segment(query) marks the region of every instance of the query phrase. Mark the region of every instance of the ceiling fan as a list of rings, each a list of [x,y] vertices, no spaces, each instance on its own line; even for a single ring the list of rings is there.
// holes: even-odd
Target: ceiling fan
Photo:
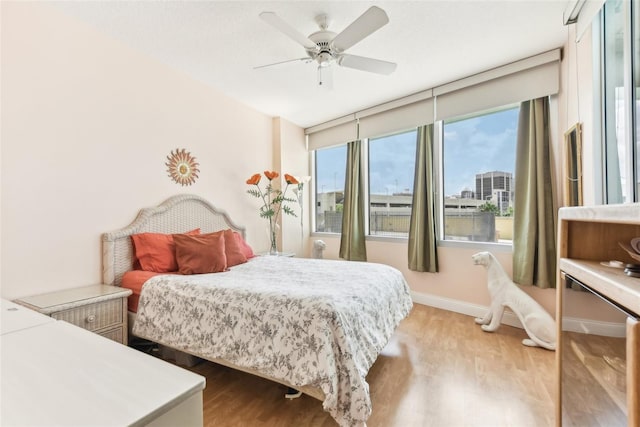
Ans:
[[[324,85],[322,70],[328,70],[333,63],[349,68],[386,75],[390,74],[396,69],[397,64],[390,62],[371,58],[348,54],[345,51],[388,23],[389,19],[385,11],[376,6],[372,6],[346,28],[338,34],[328,29],[330,23],[327,14],[320,15],[314,18],[320,29],[306,37],[273,12],[262,12],[259,17],[304,47],[308,56],[261,66],[255,68],[262,68],[294,61],[318,62],[318,79],[319,85]]]

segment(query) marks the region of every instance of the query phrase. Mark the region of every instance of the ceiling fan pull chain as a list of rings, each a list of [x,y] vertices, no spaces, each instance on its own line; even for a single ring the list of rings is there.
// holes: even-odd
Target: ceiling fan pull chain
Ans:
[[[332,67],[326,67],[318,66],[317,68],[318,86],[320,89],[329,91],[333,89],[333,80]]]

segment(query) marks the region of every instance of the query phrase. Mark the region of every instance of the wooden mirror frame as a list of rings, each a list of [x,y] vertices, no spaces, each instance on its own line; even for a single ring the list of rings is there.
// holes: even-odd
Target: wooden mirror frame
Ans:
[[[582,177],[582,127],[581,123],[577,123],[564,134],[565,145],[564,143],[565,153],[564,178],[564,206],[580,206],[583,204]]]

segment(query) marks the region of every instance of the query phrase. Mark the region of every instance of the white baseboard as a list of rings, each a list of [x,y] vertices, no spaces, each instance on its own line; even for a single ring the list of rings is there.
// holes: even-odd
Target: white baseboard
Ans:
[[[423,293],[411,292],[412,300],[416,303],[475,317],[482,317],[487,311],[489,307],[443,297]],[[626,325],[623,323],[617,323],[597,321],[588,319],[572,318],[565,318],[563,321],[563,330],[568,331],[586,333],[605,336],[616,337],[624,337],[626,332]],[[509,310],[505,310],[501,323],[507,325],[520,328],[524,328],[517,316]]]

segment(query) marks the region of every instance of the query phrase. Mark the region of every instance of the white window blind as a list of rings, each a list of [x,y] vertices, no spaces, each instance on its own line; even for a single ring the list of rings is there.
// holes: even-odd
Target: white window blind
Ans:
[[[423,125],[433,123],[434,111],[433,113],[434,103],[431,90],[362,111],[355,114],[359,121],[359,138],[366,138],[378,137],[402,131],[413,129]]]
[[[308,136],[308,150],[314,150],[347,143],[358,139],[357,130],[357,123],[354,115],[350,115],[305,129],[305,132]]]
[[[436,120],[444,120],[473,113],[558,93],[559,87],[560,59],[560,50],[549,52],[463,79],[435,88],[434,93],[436,100]]]
[[[342,117],[338,119],[305,129],[308,139],[308,149],[313,150],[346,143],[357,139],[378,137],[432,123],[437,120],[442,120],[503,106],[558,93],[560,72],[560,48],[550,51],[468,77]]]

